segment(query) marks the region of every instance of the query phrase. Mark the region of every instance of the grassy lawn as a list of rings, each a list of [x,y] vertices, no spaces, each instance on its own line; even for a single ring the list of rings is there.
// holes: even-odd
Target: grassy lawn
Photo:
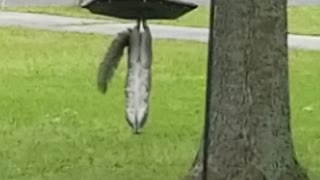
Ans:
[[[299,6],[297,7],[288,7],[289,28],[289,32],[295,34],[320,35],[320,6]],[[22,7],[24,8],[8,9],[11,10],[24,12],[45,13],[59,15],[76,17],[91,18],[105,19],[112,20],[120,20],[113,18],[108,17],[93,15],[88,11],[84,9],[77,7]],[[209,15],[209,8],[200,7],[199,8],[184,16],[176,20],[151,21],[157,24],[176,25],[181,26],[204,27],[208,27]]]
[[[3,10],[8,11],[25,12],[32,13],[36,13],[54,15],[64,16],[73,17],[86,18],[104,20],[110,20],[115,21],[126,22],[126,21],[121,19],[105,16],[98,15],[90,13],[91,12],[87,10],[79,7],[67,6],[49,6],[47,7],[20,7],[6,8]]]
[[[305,7],[292,7],[288,9],[289,30],[289,32],[297,34],[299,34],[320,35],[320,6],[309,6]]]
[[[156,40],[154,46],[153,89],[152,93],[150,118],[143,135],[133,136],[124,119],[124,90],[126,62],[122,62],[107,95],[103,96],[97,90],[95,82],[97,65],[111,39],[98,35],[39,31],[11,28],[0,28],[0,100],[0,180],[7,180],[129,180],[133,179],[146,180],[177,180],[185,175],[190,166],[198,147],[203,118],[206,54],[206,44],[178,41]],[[320,71],[320,52],[304,51],[290,51],[292,122],[295,143],[299,159],[308,170],[311,180],[320,180],[320,132],[318,128],[320,119]]]

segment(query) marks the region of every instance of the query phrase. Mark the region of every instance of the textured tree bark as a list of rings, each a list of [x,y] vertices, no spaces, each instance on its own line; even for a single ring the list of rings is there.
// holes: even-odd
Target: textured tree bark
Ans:
[[[210,122],[208,156],[208,180],[304,180],[308,178],[297,162],[291,137],[288,74],[287,18],[286,8],[287,0],[216,0],[216,9],[214,39],[214,62],[211,68],[212,72],[212,96],[210,108]],[[202,168],[202,150],[200,150],[190,173],[186,179],[201,180]]]

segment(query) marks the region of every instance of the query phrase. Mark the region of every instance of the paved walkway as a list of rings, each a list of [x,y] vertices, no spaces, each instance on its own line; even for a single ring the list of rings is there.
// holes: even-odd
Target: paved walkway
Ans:
[[[57,31],[65,31],[85,33],[95,33],[113,35],[120,31],[133,26],[133,24],[119,24],[114,22],[101,20],[87,19],[75,18],[58,16],[35,14],[26,13],[6,12],[0,12],[0,26],[16,26]],[[208,38],[208,29],[204,28],[179,27],[175,26],[155,25],[150,25],[153,35],[156,38],[174,39],[183,40],[191,40],[195,41],[206,42]],[[320,37],[312,36],[293,35],[289,35],[289,46],[292,48],[297,48],[313,50],[320,50]]]

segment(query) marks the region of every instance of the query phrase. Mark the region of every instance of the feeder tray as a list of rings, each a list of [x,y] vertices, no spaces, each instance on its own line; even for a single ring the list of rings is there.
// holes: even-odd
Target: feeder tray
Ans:
[[[197,5],[192,3],[180,1],[181,0],[90,0],[90,2],[85,3],[81,6],[84,8],[89,9],[90,12],[96,14],[110,16],[125,19],[175,19],[179,17],[196,8],[197,8]]]

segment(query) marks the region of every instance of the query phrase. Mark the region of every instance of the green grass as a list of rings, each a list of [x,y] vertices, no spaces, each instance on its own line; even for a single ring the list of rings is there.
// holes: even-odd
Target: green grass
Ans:
[[[288,9],[289,31],[291,33],[298,34],[319,35],[320,35],[320,6],[307,6],[305,7],[292,7]]]
[[[88,18],[97,19],[101,19],[108,20],[113,19],[113,18],[105,16],[96,15],[91,13],[87,10],[79,7],[75,7],[69,6],[71,7],[65,6],[49,6],[47,7],[9,7],[4,9],[7,11],[27,12],[30,13],[38,13],[43,14],[56,15],[72,17]]]
[[[84,18],[95,19],[100,20],[104,20],[112,22],[122,22],[124,23],[129,21],[125,20],[108,16],[104,16],[90,13],[91,12],[87,10],[79,7],[67,6],[49,6],[47,7],[10,7],[3,9],[6,11],[24,12],[31,13],[36,13],[54,15],[71,17]]]
[[[298,156],[304,166],[308,169],[311,180],[320,180],[320,132],[318,127],[320,126],[320,85],[316,82],[320,80],[320,63],[319,59],[320,55],[320,51],[291,51],[290,56],[290,69],[291,97],[291,112],[293,131],[293,136]]]
[[[140,136],[134,136],[126,124],[124,114],[124,96],[125,72],[126,63],[123,62],[106,96],[101,95],[95,85],[96,67],[110,39],[99,35],[88,35],[12,29],[0,29],[1,54],[0,73],[0,180],[7,180],[40,180],[44,179],[55,180],[103,180],[107,179],[116,180],[141,179],[139,180],[162,179],[175,180],[186,173],[190,166],[199,143],[203,112],[204,77],[206,52],[203,44],[167,41],[155,41],[154,82],[151,100],[150,120],[145,129],[145,133]],[[192,90],[182,93],[185,83]],[[185,53],[188,48],[196,50]],[[179,69],[174,65],[179,64]]]
[[[293,7],[288,7],[289,33],[295,34],[320,35],[320,6],[297,6]],[[59,7],[54,6],[50,7],[23,7],[12,9],[7,9],[10,10],[23,12],[42,13],[76,17],[91,18],[102,19],[115,20],[119,21],[119,19],[109,17],[94,15],[88,11],[84,9],[77,7]],[[204,7],[200,7],[195,10],[176,20],[172,20],[152,21],[152,22],[157,24],[174,25],[180,26],[203,27],[208,27],[209,17],[209,9]]]
[[[107,95],[103,96],[97,90],[95,82],[96,69],[110,39],[99,35],[39,31],[11,28],[0,28],[1,55],[0,68],[0,180],[129,180],[133,179],[146,180],[176,180],[185,175],[191,164],[199,144],[203,117],[205,84],[206,44],[177,41],[156,40],[154,46],[153,85],[151,100],[150,118],[143,134],[139,136],[133,136],[124,119],[124,90],[126,62],[121,63]],[[298,51],[291,51],[290,56],[293,133],[299,159],[308,170],[312,180],[320,180],[320,132],[318,128],[320,117],[320,88],[319,84],[320,76],[320,52]]]

